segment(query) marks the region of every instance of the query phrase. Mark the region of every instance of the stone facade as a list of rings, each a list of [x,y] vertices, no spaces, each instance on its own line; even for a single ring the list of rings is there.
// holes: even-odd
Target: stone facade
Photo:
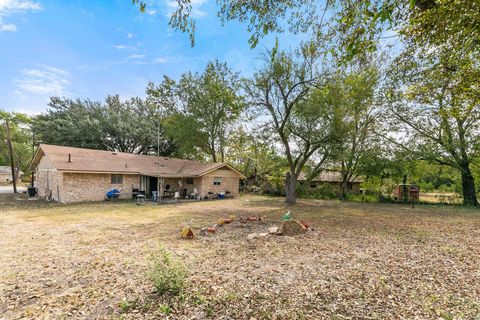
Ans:
[[[38,196],[44,198],[48,197],[52,200],[62,202],[61,196],[63,185],[63,175],[61,172],[57,171],[53,164],[44,156],[39,163],[37,167],[36,178],[36,186],[38,190]]]
[[[151,190],[145,182],[149,177],[141,176],[137,174],[122,174],[122,183],[118,184],[112,184],[112,174],[108,173],[66,172],[58,171],[48,159],[47,157],[43,157],[36,168],[36,184],[38,191],[38,195],[43,198],[50,196],[52,200],[64,203],[95,201],[103,201],[107,192],[113,189],[120,190],[120,199],[127,199],[132,197],[132,188],[148,191]],[[166,184],[170,186],[169,190],[173,192],[187,189],[187,195],[191,195],[196,187],[199,197],[203,198],[212,196],[209,192],[216,194],[228,191],[230,195],[235,197],[239,195],[239,177],[237,173],[228,169],[219,169],[199,177],[191,178],[165,178],[163,186],[165,191]],[[189,184],[186,182],[194,182]]]
[[[193,193],[195,188],[197,189],[197,193],[202,199],[206,197],[213,196],[209,192],[216,194],[223,192],[229,191],[231,196],[235,197],[239,196],[239,177],[229,172],[231,170],[217,170],[212,173],[199,177],[193,178],[193,184],[187,184],[187,178],[166,178],[165,177],[163,187],[165,191],[168,184],[169,190],[173,192],[187,189],[187,196]],[[220,185],[214,185],[215,176],[216,177],[220,178]]]
[[[200,184],[201,178],[193,178],[193,183],[191,184],[187,184],[187,178],[165,178],[164,181],[163,188],[165,191],[168,184],[169,188],[168,191],[181,191],[184,189],[188,190],[187,191],[186,195],[190,195],[194,192],[194,188],[197,188],[197,192],[199,192],[198,187]]]
[[[226,192],[226,191],[230,192],[230,195],[235,197],[239,196],[239,178],[237,174],[230,170],[219,169],[212,172],[201,177],[201,180],[198,189],[199,189],[199,193],[202,198],[208,196],[208,192],[217,193]],[[219,177],[220,185],[214,185],[214,179]]]
[[[112,189],[116,189],[120,191],[120,199],[127,199],[132,197],[132,188],[139,188],[140,179],[139,175],[125,174],[122,175],[122,184],[111,184],[111,174],[83,173],[63,173],[63,188],[60,197],[60,202],[66,203],[90,201],[103,201],[106,193]]]
[[[63,174],[55,170],[42,170],[37,172],[37,183],[36,185],[38,189],[38,196],[44,198],[48,196],[52,198],[49,199],[61,202],[60,196],[62,188],[63,180]]]

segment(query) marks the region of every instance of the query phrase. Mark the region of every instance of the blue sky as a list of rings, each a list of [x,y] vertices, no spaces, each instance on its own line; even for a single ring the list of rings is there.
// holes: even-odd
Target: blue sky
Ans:
[[[249,35],[245,26],[234,22],[222,28],[216,15],[217,8],[214,0],[192,0],[197,24],[196,45],[192,49],[187,35],[173,31],[168,26],[169,15],[176,3],[170,0],[149,1],[147,12],[142,14],[131,4],[131,0],[0,0],[0,109],[31,113],[38,113],[45,110],[50,96],[54,95],[102,100],[109,94],[119,94],[123,98],[134,96],[143,96],[147,81],[160,82],[164,74],[177,79],[185,71],[201,71],[208,61],[217,58],[228,63],[235,70],[250,75],[258,64],[258,58],[263,49],[273,47],[276,34],[262,40],[257,49],[251,50],[248,45]],[[284,48],[295,42],[295,37],[287,34],[280,36],[280,43]]]

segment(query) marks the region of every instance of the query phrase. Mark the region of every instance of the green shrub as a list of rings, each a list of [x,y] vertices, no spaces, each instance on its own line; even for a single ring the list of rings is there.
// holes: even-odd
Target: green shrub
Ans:
[[[187,270],[183,263],[173,258],[169,252],[163,248],[160,248],[159,252],[151,257],[151,267],[148,273],[149,278],[153,283],[158,294],[162,295],[167,294],[177,295],[182,291],[187,274]]]
[[[333,188],[330,184],[326,183],[318,185],[316,188],[311,188],[300,183],[298,183],[296,188],[297,196],[301,198],[318,199],[336,199],[338,196]]]
[[[284,181],[279,182],[274,179],[267,179],[261,183],[259,188],[260,190],[260,194],[266,195],[279,196],[284,196],[285,194],[285,190]]]
[[[133,299],[135,300],[124,300],[119,303],[119,306],[122,311],[122,312],[126,313],[130,311],[131,310],[136,309],[138,305],[138,299]]]
[[[367,202],[365,203],[377,202],[379,201],[378,196],[377,194],[371,194],[365,193],[367,194],[349,194],[348,199],[349,201],[360,202]]]
[[[166,315],[168,315],[172,313],[172,310],[169,305],[165,304],[163,305],[161,305],[158,310],[162,313]]]

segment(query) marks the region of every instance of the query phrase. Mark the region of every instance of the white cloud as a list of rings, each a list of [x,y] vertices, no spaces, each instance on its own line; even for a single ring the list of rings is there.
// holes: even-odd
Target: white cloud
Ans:
[[[155,64],[164,64],[170,61],[169,60],[167,57],[158,57],[152,60],[154,61],[151,61]]]
[[[118,45],[113,45],[112,47],[119,50],[129,50],[136,51],[138,50],[137,46],[127,45],[120,44]]]
[[[32,1],[26,0],[0,0],[0,12],[16,11],[37,10],[41,9],[41,8],[40,4]]]
[[[146,57],[146,55],[142,54],[134,54],[127,57],[129,59],[142,59]]]
[[[9,32],[13,32],[17,31],[17,29],[16,25],[12,24],[8,24],[2,23],[1,19],[0,21],[0,32],[2,31]]]
[[[3,17],[11,15],[16,13],[20,13],[29,11],[33,11],[42,9],[39,3],[34,2],[29,0],[0,0],[0,32],[4,31],[7,32],[13,32],[17,31],[16,25],[9,23],[3,22]]]
[[[41,66],[43,67],[32,69],[25,69],[21,72],[23,77],[20,79],[16,79],[15,82],[20,92],[33,94],[56,95],[66,95],[66,87],[70,85],[68,78],[71,75],[65,70],[50,66]]]
[[[207,15],[207,11],[201,9],[202,6],[208,2],[208,0],[191,0],[190,2],[192,7],[191,16],[194,18],[202,18],[206,16]],[[166,0],[166,5],[168,9],[167,16],[170,17],[173,13],[175,11],[178,9],[178,4],[176,0]]]
[[[127,38],[130,39],[134,37],[135,35],[133,33],[129,32],[128,34],[127,32]]]
[[[145,12],[149,15],[154,16],[157,14],[157,10],[147,10],[147,12]]]

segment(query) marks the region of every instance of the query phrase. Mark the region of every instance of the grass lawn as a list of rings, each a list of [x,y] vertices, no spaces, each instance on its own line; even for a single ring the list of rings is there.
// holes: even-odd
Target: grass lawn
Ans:
[[[30,318],[35,319],[209,319],[471,319],[480,318],[480,210],[449,206],[418,206],[414,209],[404,205],[305,200],[289,208],[296,219],[312,222],[314,231],[295,237],[274,236],[247,241],[248,233],[266,230],[270,225],[280,225],[281,216],[287,209],[281,198],[247,197],[230,200],[156,206],[136,206],[129,202],[64,205],[7,199],[3,194],[0,203],[0,319]],[[188,267],[189,272],[183,293],[177,297],[155,295],[152,284],[146,275],[149,265],[149,256],[159,250],[161,245]],[[267,222],[251,222],[247,226],[229,225],[222,227],[217,234],[206,237],[198,236],[199,229],[230,213],[239,216],[258,215],[267,217]],[[188,220],[198,235],[195,240],[179,240],[180,225]]]

